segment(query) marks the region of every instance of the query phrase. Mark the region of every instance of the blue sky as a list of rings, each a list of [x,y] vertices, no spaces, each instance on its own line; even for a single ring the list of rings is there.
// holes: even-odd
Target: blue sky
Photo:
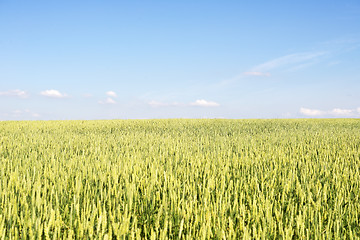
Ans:
[[[360,117],[360,1],[354,1],[179,1],[32,1],[0,0],[0,120],[87,119],[180,118],[249,118]]]

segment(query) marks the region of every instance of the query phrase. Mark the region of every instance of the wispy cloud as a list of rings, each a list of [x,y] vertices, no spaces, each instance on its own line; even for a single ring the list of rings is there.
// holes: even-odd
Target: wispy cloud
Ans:
[[[319,62],[321,58],[329,54],[329,51],[319,51],[315,52],[305,52],[295,53],[276,58],[273,59],[255,66],[246,71],[241,74],[228,79],[223,80],[216,84],[216,87],[227,85],[252,76],[257,77],[269,77],[272,75],[271,72],[277,70],[289,71],[293,71],[305,68]]]
[[[116,99],[117,95],[114,91],[108,91],[107,90],[106,95],[110,97],[115,97]]]
[[[86,93],[81,95],[86,98],[90,98],[94,96],[93,95],[89,93]]]
[[[267,72],[249,71],[251,72],[244,72],[244,75],[249,76],[263,76],[267,77],[271,76],[271,74]]]
[[[184,104],[181,104],[177,102],[173,102],[169,103],[163,102],[152,100],[153,101],[149,101],[148,104],[149,105],[153,107],[163,107],[178,106],[184,106]]]
[[[332,40],[319,43],[324,47],[330,49],[334,52],[340,53],[349,52],[356,50],[360,47],[360,39],[358,38],[351,38],[353,37],[348,38],[334,39]]]
[[[28,96],[27,92],[22,90],[16,89],[17,90],[13,90],[2,92],[0,92],[0,96],[11,96],[23,98],[27,98]]]
[[[339,64],[339,60],[334,59],[335,56],[346,52],[357,50],[360,46],[360,39],[340,39],[321,43],[320,46],[317,46],[318,51],[297,52],[272,59],[263,63],[254,66],[241,74],[228,79],[223,80],[214,86],[218,87],[231,84],[240,80],[245,79],[250,76],[255,76],[270,77],[274,71],[284,71],[289,72],[298,71],[309,67],[322,62],[326,58],[329,62],[329,58],[331,58],[329,66]]]
[[[147,104],[153,107],[155,107],[168,106],[162,102],[157,101],[153,100],[151,102],[150,100]]]
[[[322,117],[320,116],[327,117],[325,116],[342,117],[354,117],[360,115],[360,108],[354,109],[345,109],[335,108],[331,110],[327,111],[315,109],[303,108],[304,107],[300,108],[300,113],[306,116],[317,117]]]
[[[303,53],[298,53],[287,55],[277,58],[271,60],[264,63],[258,65],[252,68],[252,71],[257,72],[266,72],[277,69],[284,68],[290,69],[291,68],[295,68],[299,66],[305,65],[309,65],[310,62],[323,56],[327,54],[327,52],[305,52]]]
[[[116,104],[117,102],[113,99],[109,97],[107,99],[103,101],[99,101],[99,104]]]
[[[182,103],[174,102],[170,103],[155,101],[154,100],[147,103],[151,106],[154,107],[184,107],[189,106],[208,107],[215,107],[220,106],[220,104],[212,101],[208,101],[203,99],[199,100],[197,100],[193,102],[189,103]]]
[[[54,98],[63,98],[67,97],[67,94],[64,94],[60,92],[57,90],[52,89],[50,90],[46,90],[41,92],[40,94],[43,96]]]
[[[333,66],[337,65],[341,63],[341,61],[331,61],[333,62],[329,62],[328,65],[329,66]]]
[[[197,100],[194,102],[189,104],[192,106],[209,107],[216,107],[220,106],[220,104],[212,101],[208,101],[203,99],[199,100]]]
[[[28,109],[24,110],[20,110],[16,109],[18,110],[14,110],[9,113],[6,113],[5,116],[13,118],[39,118],[40,116],[40,114],[34,112]]]

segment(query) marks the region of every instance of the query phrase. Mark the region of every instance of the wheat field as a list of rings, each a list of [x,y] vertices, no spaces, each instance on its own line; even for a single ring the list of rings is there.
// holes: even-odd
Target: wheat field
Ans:
[[[166,119],[160,120],[108,120],[84,121],[0,121],[0,239],[360,239],[360,121],[356,119],[305,119],[283,120]]]

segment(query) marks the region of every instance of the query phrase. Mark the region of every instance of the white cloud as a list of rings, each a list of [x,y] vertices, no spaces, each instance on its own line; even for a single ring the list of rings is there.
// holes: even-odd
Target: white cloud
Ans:
[[[100,104],[116,104],[116,101],[109,97],[104,101],[99,101]]]
[[[314,109],[302,108],[304,107],[300,108],[300,113],[304,114],[302,115],[311,116],[319,116],[324,115],[325,112],[324,112],[320,110]]]
[[[343,117],[353,117],[360,114],[360,108],[354,109],[345,109],[335,108],[329,111],[325,111],[321,110],[304,108],[300,108],[300,113],[301,113],[306,116],[324,116]]]
[[[27,92],[22,90],[16,89],[17,90],[12,90],[4,92],[0,92],[0,96],[12,96],[24,98],[28,97],[28,96]]]
[[[255,71],[251,71],[249,72],[244,72],[244,75],[249,76],[263,76],[267,77],[271,76],[271,74],[267,72],[259,72]]]
[[[216,107],[221,105],[217,103],[212,101],[207,101],[203,99],[199,100],[197,100],[194,102],[189,104],[192,106],[210,107]]]
[[[113,91],[107,91],[106,94],[107,96],[112,97],[117,97],[117,94]]]
[[[41,92],[40,94],[47,97],[58,98],[63,98],[67,97],[67,95],[65,94],[60,93],[58,90],[51,89],[53,90],[46,90]]]
[[[331,116],[332,115],[339,116],[350,116],[354,114],[355,112],[355,110],[347,109],[342,109],[336,108],[330,111]]]

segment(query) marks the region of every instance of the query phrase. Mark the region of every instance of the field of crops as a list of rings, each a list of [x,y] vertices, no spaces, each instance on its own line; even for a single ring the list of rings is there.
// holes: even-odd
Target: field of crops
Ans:
[[[0,121],[0,239],[60,239],[64,238],[77,239],[240,239],[360,239],[360,119],[288,120],[179,120],[119,120],[97,121]]]

